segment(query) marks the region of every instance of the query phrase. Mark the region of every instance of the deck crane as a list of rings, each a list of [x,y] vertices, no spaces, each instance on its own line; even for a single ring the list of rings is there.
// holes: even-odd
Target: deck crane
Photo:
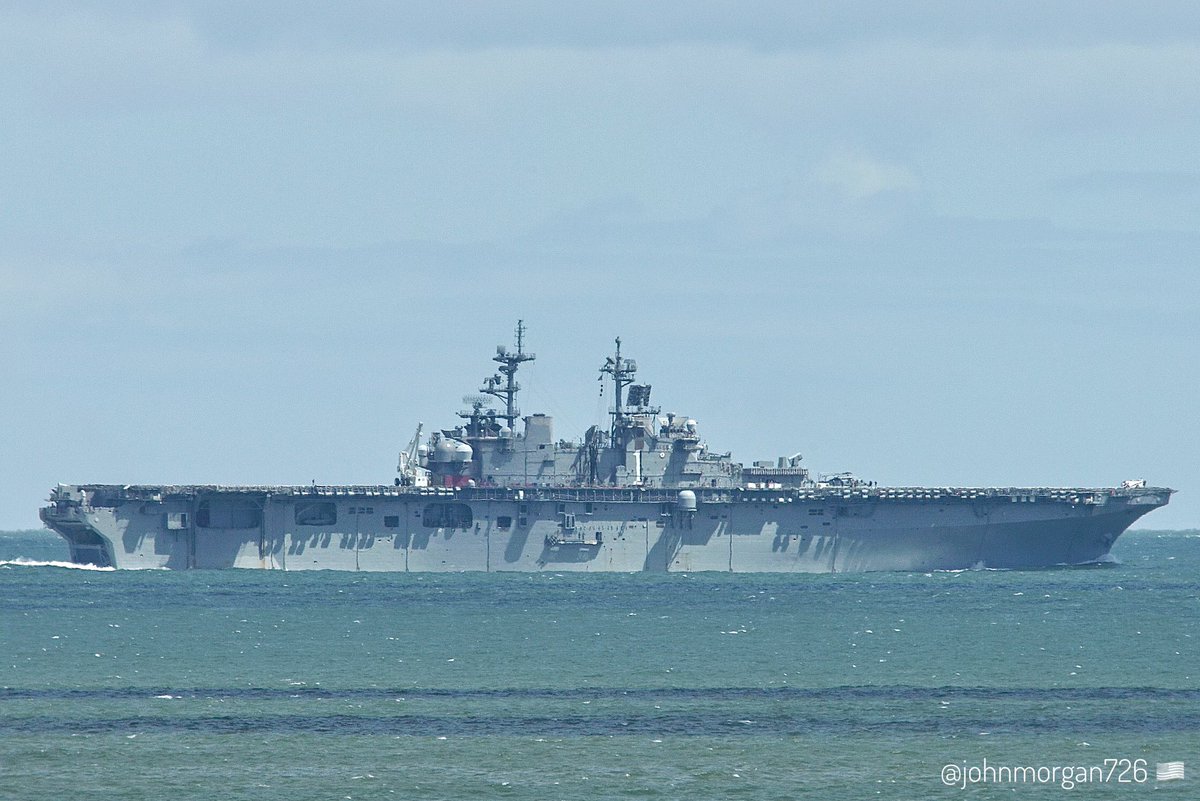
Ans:
[[[420,465],[422,447],[419,443],[423,429],[423,423],[418,423],[417,429],[407,447],[400,452],[397,470],[399,474],[395,482],[397,486],[412,486],[421,487],[428,486],[430,471]]]

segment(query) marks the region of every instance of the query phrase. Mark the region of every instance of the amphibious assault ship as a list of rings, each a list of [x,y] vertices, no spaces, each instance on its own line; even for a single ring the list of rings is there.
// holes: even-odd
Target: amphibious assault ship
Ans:
[[[883,487],[845,473],[828,476],[810,474],[798,455],[745,465],[707,447],[693,418],[651,406],[651,384],[636,382],[637,364],[621,353],[621,340],[599,370],[613,397],[608,426],[592,425],[578,442],[555,438],[551,416],[519,412],[517,370],[536,356],[524,350],[524,326],[518,322],[515,351],[500,345],[493,359],[498,364],[454,424],[421,441],[422,425],[400,457],[395,482],[380,486],[58,485],[41,513],[42,520],[66,539],[74,562],[121,568],[236,568],[402,571],[631,571],[824,572],[1046,567],[1102,561],[1119,535],[1144,514],[1167,503],[1173,490],[1133,480],[1111,488],[1019,488]]]

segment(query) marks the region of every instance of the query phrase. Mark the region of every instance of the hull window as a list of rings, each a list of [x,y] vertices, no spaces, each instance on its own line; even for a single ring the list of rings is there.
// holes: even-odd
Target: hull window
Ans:
[[[474,521],[470,507],[465,504],[449,504],[430,504],[426,506],[422,515],[422,523],[425,528],[469,528]]]
[[[196,525],[201,528],[246,529],[260,527],[262,520],[262,511],[256,504],[244,502],[228,502],[204,500],[198,504],[195,516]]]
[[[337,523],[337,508],[335,503],[330,501],[311,501],[298,503],[295,507],[295,521],[296,525],[320,526],[329,526]]]

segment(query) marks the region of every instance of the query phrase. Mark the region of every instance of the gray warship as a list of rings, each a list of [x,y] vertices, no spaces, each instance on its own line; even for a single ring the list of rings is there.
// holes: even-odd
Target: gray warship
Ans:
[[[58,485],[40,518],[67,540],[73,562],[118,568],[439,571],[620,571],[828,572],[957,570],[976,567],[1024,569],[1105,561],[1116,538],[1141,516],[1168,502],[1174,490],[1131,480],[1110,488],[883,487],[848,474],[813,475],[796,455],[744,465],[707,447],[693,418],[651,406],[651,384],[636,383],[637,363],[621,353],[621,340],[599,370],[613,398],[608,426],[592,425],[578,441],[556,439],[551,416],[520,414],[518,370],[536,356],[524,350],[524,325],[518,322],[515,349],[497,347],[495,371],[466,402],[458,423],[421,440],[422,424],[400,457],[394,483],[376,486]]]

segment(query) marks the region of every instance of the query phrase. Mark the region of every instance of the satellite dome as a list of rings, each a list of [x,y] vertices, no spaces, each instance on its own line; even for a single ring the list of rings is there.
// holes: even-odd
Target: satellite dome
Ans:
[[[454,441],[447,438],[442,438],[436,444],[433,453],[433,460],[437,462],[449,462],[454,459],[455,449],[455,445]]]

